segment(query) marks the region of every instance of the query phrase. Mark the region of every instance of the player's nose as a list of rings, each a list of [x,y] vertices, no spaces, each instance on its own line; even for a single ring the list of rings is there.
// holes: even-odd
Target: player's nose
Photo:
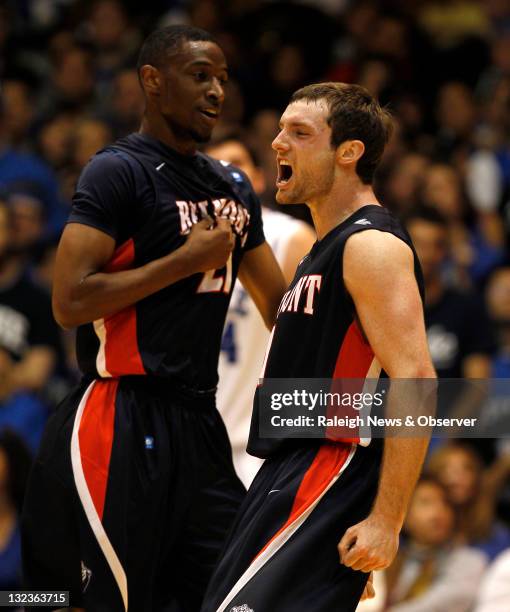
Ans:
[[[213,101],[220,106],[223,103],[225,96],[223,85],[221,83],[218,79],[212,79],[210,86],[207,92],[207,96],[209,101]]]
[[[278,152],[282,151],[286,151],[290,148],[289,147],[285,140],[283,136],[283,131],[280,131],[279,133],[273,141],[271,146],[274,150]]]

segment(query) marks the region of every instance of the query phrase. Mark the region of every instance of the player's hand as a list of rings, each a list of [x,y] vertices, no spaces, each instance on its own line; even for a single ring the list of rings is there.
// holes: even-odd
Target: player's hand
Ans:
[[[399,537],[399,530],[380,518],[370,515],[365,520],[349,528],[345,533],[338,546],[340,562],[351,569],[366,572],[383,569],[389,566],[395,558],[398,549]]]
[[[363,600],[371,599],[375,597],[375,590],[373,584],[373,574],[374,573],[370,572],[367,583],[360,599],[360,601],[365,601]]]
[[[217,269],[224,267],[235,245],[235,239],[230,222],[226,219],[218,218],[215,226],[211,227],[211,222],[207,220],[201,221],[193,226],[184,246],[187,260],[193,273]]]

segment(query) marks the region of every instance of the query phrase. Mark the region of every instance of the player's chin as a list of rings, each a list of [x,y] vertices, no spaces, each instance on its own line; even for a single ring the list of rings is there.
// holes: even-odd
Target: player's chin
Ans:
[[[207,128],[195,129],[192,132],[192,136],[194,141],[198,144],[204,144],[209,142],[212,136],[213,128],[212,126],[211,128]]]
[[[278,189],[276,193],[275,198],[278,204],[284,205],[289,204],[293,204],[297,203],[297,201],[295,197],[288,191]]]

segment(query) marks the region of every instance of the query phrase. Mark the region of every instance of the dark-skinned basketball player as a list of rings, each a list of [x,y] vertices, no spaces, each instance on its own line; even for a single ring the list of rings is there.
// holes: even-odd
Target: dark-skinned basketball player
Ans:
[[[58,408],[48,424],[28,489],[22,524],[24,578],[27,589],[70,591],[71,606],[95,612],[196,611],[244,490],[233,469],[230,446],[214,400],[221,335],[233,284],[238,274],[253,297],[268,327],[272,327],[285,286],[281,272],[264,238],[259,203],[244,173],[197,152],[197,145],[208,140],[221,111],[228,68],[222,51],[207,32],[186,26],[172,26],[155,31],[147,38],[140,52],[138,69],[147,104],[140,130],[95,155],[81,175],[57,256],[53,300],[55,317],[66,328],[77,327],[77,356],[84,380]]]

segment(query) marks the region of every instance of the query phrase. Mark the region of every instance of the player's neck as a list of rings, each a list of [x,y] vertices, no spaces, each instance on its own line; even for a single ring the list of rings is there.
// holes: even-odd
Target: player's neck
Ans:
[[[358,180],[351,181],[336,182],[330,192],[307,203],[310,209],[317,235],[319,240],[359,209],[364,206],[370,204],[380,204],[376,198],[371,185],[364,185]]]
[[[150,136],[162,142],[169,147],[184,155],[193,155],[196,151],[196,143],[192,140],[177,137],[165,121],[161,115],[149,115],[147,114],[143,116],[139,132]]]

